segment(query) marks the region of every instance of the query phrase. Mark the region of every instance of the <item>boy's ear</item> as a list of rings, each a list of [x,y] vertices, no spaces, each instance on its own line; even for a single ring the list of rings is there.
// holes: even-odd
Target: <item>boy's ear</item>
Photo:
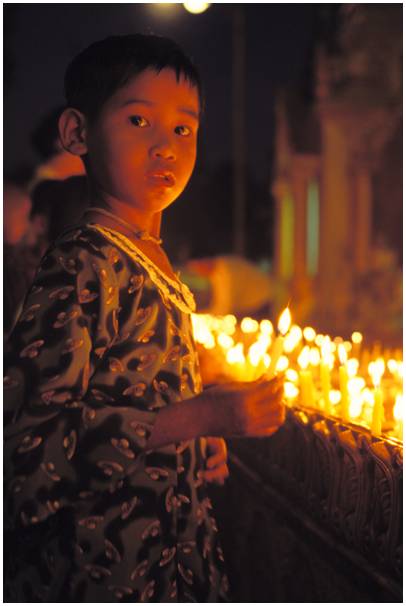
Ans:
[[[73,108],[66,108],[60,116],[58,125],[59,129],[59,133],[62,145],[65,150],[75,155],[81,156],[87,153],[86,132],[86,118],[80,111]]]

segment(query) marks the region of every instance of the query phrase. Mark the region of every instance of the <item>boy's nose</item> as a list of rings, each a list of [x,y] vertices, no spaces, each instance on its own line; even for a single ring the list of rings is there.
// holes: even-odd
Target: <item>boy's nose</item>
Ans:
[[[176,160],[174,149],[170,145],[165,143],[161,143],[156,145],[151,148],[151,155],[153,158],[169,160]]]

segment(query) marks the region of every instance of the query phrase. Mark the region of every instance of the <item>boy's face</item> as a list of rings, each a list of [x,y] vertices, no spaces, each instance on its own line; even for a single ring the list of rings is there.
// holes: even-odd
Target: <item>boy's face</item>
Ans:
[[[168,206],[181,194],[189,180],[195,164],[198,128],[199,102],[197,89],[189,84],[182,75],[177,82],[175,71],[166,68],[159,73],[149,69],[132,79],[107,100],[96,120],[87,127],[86,139],[88,152],[87,167],[89,177],[96,188],[132,206],[142,212],[151,213],[159,212]]]

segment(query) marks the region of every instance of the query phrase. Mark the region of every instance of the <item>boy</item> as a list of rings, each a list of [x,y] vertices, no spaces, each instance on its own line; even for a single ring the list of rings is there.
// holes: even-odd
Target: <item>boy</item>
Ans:
[[[201,102],[200,84],[196,70],[174,42],[153,36],[134,35],[108,38],[88,48],[69,65],[66,78],[67,107],[60,117],[60,135],[64,149],[83,158],[88,179],[90,205],[81,224],[61,235],[45,257],[10,342],[11,353],[5,372],[7,427],[5,431],[7,482],[6,510],[12,565],[7,577],[10,601],[75,601],[79,602],[146,601],[224,601],[228,592],[222,554],[204,480],[223,481],[228,474],[224,440],[219,436],[272,435],[284,420],[281,380],[220,386],[202,393],[197,358],[191,332],[190,313],[194,308],[192,296],[175,275],[158,239],[161,213],[183,191],[194,168]]]

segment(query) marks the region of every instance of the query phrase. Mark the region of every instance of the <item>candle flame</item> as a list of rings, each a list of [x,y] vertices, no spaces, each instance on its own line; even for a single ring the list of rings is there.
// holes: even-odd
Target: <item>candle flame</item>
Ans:
[[[389,359],[387,362],[387,367],[389,371],[393,374],[396,374],[398,370],[398,365],[397,361],[393,359]]]
[[[396,396],[395,404],[393,410],[393,414],[394,418],[398,421],[403,420],[404,414],[404,402],[403,398],[401,394],[400,394]]]
[[[338,356],[340,361],[342,365],[345,365],[347,361],[347,351],[344,345],[345,344],[340,343],[338,346]]]
[[[260,332],[265,335],[271,335],[273,332],[273,326],[270,320],[266,319],[264,319],[259,323]]]
[[[234,341],[232,337],[224,332],[223,332],[218,335],[217,340],[218,344],[224,349],[229,349],[234,345]]]
[[[331,351],[331,341],[330,339],[328,336],[324,337],[321,346],[321,355],[324,362],[327,363],[330,361]]]
[[[320,353],[318,348],[314,347],[313,346],[310,350],[309,355],[309,360],[311,365],[314,366],[318,366],[320,363]]]
[[[293,369],[289,368],[286,371],[286,377],[290,382],[294,383],[298,381],[299,379],[299,377],[297,371]]]
[[[290,311],[288,307],[287,306],[281,314],[278,321],[278,329],[281,334],[284,335],[287,333],[290,327],[291,323],[291,315]]]
[[[289,366],[289,360],[286,356],[282,355],[279,359],[277,363],[276,370],[278,372],[284,372]]]
[[[242,332],[248,334],[257,332],[259,325],[257,321],[249,317],[244,317],[241,322],[241,328]]]
[[[295,385],[289,381],[284,383],[284,394],[287,399],[293,399],[297,397],[299,393],[299,390],[296,385]]]
[[[362,333],[356,331],[352,333],[351,338],[351,339],[354,344],[359,344],[362,342],[363,338],[363,337]]]
[[[243,352],[243,343],[239,343],[227,351],[226,359],[229,364],[245,363],[245,358]]]
[[[349,377],[355,377],[358,371],[359,366],[359,362],[357,358],[350,358],[347,363],[347,368]]]
[[[356,394],[353,398],[352,396],[349,407],[349,414],[351,418],[355,419],[359,417],[361,415],[363,407],[363,400],[361,395],[360,394]]]
[[[306,326],[303,330],[303,335],[306,341],[311,342],[315,340],[316,336],[316,332],[312,327],[308,326]]]
[[[341,400],[341,392],[338,390],[330,390],[329,394],[329,398],[330,402],[334,405],[338,404]]]
[[[304,370],[308,367],[309,363],[310,353],[309,346],[304,346],[297,359],[297,361],[302,370]]]
[[[382,376],[384,372],[385,366],[382,359],[378,359],[378,360],[370,362],[368,366],[368,371],[372,379],[373,384],[376,388],[379,386]]]

